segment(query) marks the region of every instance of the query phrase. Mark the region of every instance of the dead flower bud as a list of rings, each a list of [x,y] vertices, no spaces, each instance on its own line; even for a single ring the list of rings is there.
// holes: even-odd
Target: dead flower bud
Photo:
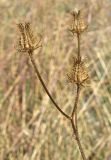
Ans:
[[[39,39],[35,37],[32,31],[30,23],[24,23],[26,24],[20,23],[17,25],[20,33],[17,44],[17,47],[16,47],[19,52],[29,52],[29,51],[33,52],[33,51],[41,46],[40,44],[41,40],[41,37],[39,37]]]
[[[85,22],[83,18],[82,19],[82,15],[81,10],[77,10],[79,11],[73,11],[71,14],[73,19],[72,20],[71,28],[69,29],[73,34],[77,33],[75,34],[80,34],[86,30],[88,26]]]
[[[73,67],[71,72],[68,76],[69,82],[81,85],[81,86],[85,86],[83,85],[88,84],[90,79],[88,74],[87,69],[85,66],[84,62],[82,61],[78,61],[77,57],[76,59],[75,57],[73,60]]]

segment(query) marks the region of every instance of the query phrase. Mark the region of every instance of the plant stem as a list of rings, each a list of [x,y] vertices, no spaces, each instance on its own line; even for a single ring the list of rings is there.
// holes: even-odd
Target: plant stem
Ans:
[[[78,103],[79,99],[80,91],[80,87],[81,86],[77,85],[77,92],[75,100],[74,106],[71,117],[71,122],[74,134],[76,140],[81,154],[83,160],[86,160],[86,157],[83,149],[81,144],[78,131],[78,127],[77,114]]]
[[[33,53],[31,51],[29,52],[28,52],[30,59],[34,68],[35,72],[41,83],[43,87],[50,99],[54,105],[62,115],[68,119],[70,119],[70,116],[69,116],[63,111],[62,110],[55,101],[48,90],[42,78],[36,65],[35,61],[33,57]]]
[[[80,86],[79,82],[78,84],[75,85],[77,85],[77,89],[75,101],[73,109],[71,116],[67,115],[59,106],[55,101],[51,95],[42,78],[36,65],[35,61],[33,57],[33,51],[29,51],[28,54],[32,63],[34,69],[36,74],[40,81],[44,89],[52,102],[59,112],[65,117],[69,120],[70,120],[74,134],[76,140],[81,154],[83,160],[87,160],[83,149],[80,141],[78,130],[77,112],[78,105],[80,92]],[[77,34],[78,46],[78,63],[81,62],[80,47],[80,34]]]
[[[81,143],[79,136],[78,128],[78,124],[77,115],[78,111],[77,113],[79,99],[80,91],[80,86],[79,81],[76,85],[77,87],[75,100],[72,113],[71,118],[71,122],[75,138],[77,142],[79,149],[80,152],[83,160],[87,160],[83,149]],[[78,55],[77,56],[78,62],[78,66],[81,61],[80,48],[80,35],[81,34],[77,33],[78,48],[78,53],[77,51]]]
[[[80,62],[81,61],[80,48],[80,35],[81,34],[77,33],[77,37],[78,45],[78,61]]]
[[[75,102],[73,107],[72,116],[71,117],[73,118],[76,111],[77,111],[77,107],[79,98],[80,90],[80,86],[81,85],[77,84],[77,92],[76,90],[77,94],[76,92]]]

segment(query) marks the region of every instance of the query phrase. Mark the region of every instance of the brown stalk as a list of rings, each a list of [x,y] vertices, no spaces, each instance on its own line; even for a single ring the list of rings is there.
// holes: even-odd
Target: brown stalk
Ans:
[[[78,61],[80,62],[81,61],[80,48],[80,34],[77,34],[78,47]]]
[[[62,110],[55,101],[48,90],[42,78],[36,65],[33,57],[33,53],[29,51],[28,53],[33,66],[36,74],[40,81],[43,87],[50,99],[54,105],[58,110],[60,112],[62,112],[60,113],[68,119],[70,119],[70,116],[69,116],[63,111]]]
[[[28,52],[28,54],[32,63],[33,66],[36,74],[40,81],[44,89],[52,102],[59,112],[65,117],[71,121],[72,127],[74,134],[76,140],[80,151],[81,155],[83,159],[84,160],[86,160],[85,154],[82,147],[79,136],[78,130],[77,115],[77,109],[79,100],[80,88],[80,84],[77,84],[77,91],[76,95],[77,93],[75,100],[73,111],[71,117],[68,115],[63,111],[62,110],[55,101],[48,90],[42,78],[36,65],[33,57],[33,53],[32,52]]]
[[[50,99],[54,105],[62,115],[68,119],[70,119],[70,115],[69,117],[59,106],[55,101],[51,95],[44,82],[40,74],[34,59],[33,56],[33,54],[34,50],[42,46],[39,44],[41,41],[41,37],[38,41],[35,37],[31,29],[30,23],[26,23],[24,24],[18,24],[18,28],[20,33],[19,41],[17,42],[19,42],[17,46],[17,50],[20,52],[24,52],[28,53],[30,59],[34,68],[35,72],[41,83],[43,87]]]
[[[77,36],[78,46],[77,58],[74,61],[74,63],[73,72],[71,76],[72,77],[68,76],[70,81],[76,85],[76,95],[74,104],[73,108],[72,113],[71,115],[66,114],[60,107],[56,102],[50,93],[41,76],[34,59],[33,54],[34,50],[40,47],[39,42],[40,44],[41,39],[38,41],[37,41],[32,32],[29,23],[21,24],[18,25],[19,30],[21,34],[20,39],[19,37],[18,50],[20,52],[27,52],[30,59],[36,75],[39,79],[45,91],[56,108],[63,116],[69,120],[70,120],[75,138],[77,142],[77,144],[83,160],[86,160],[86,157],[83,149],[81,143],[79,136],[78,127],[78,118],[77,113],[78,113],[77,109],[78,109],[79,98],[81,86],[83,86],[84,82],[89,78],[87,73],[85,70],[83,63],[81,59],[80,48],[80,36],[82,32],[86,29],[86,27],[82,21],[82,27],[81,25],[81,21],[79,20],[80,12],[78,12],[78,14],[74,12],[73,16],[77,17],[77,22],[75,22],[75,26],[70,30],[73,34],[74,36],[75,32]]]
[[[71,121],[72,127],[74,134],[76,140],[81,154],[83,160],[87,160],[82,146],[81,143],[79,136],[78,127],[77,115],[78,111],[77,113],[79,99],[80,91],[81,84],[79,83],[77,83],[76,86],[76,95],[73,109],[71,117]],[[77,55],[78,59],[78,63],[79,62],[81,61],[80,48],[80,37],[79,33],[77,33],[78,47],[78,57]]]
[[[33,51],[29,50],[28,54],[32,63],[33,66],[36,74],[40,81],[44,89],[52,102],[59,112],[65,117],[71,121],[71,123],[74,134],[76,140],[81,154],[83,160],[86,160],[86,157],[81,144],[78,131],[77,115],[78,101],[79,103],[80,88],[81,84],[77,84],[77,89],[75,101],[73,109],[72,114],[71,116],[68,115],[63,111],[62,110],[59,106],[55,101],[51,95],[42,78],[36,65],[35,61],[33,57]],[[78,43],[78,61],[81,61],[80,50],[80,35],[77,35]]]

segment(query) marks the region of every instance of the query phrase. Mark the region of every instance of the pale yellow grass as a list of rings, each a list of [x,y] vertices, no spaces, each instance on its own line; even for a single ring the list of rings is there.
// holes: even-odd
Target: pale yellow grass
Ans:
[[[74,139],[72,132],[71,127],[68,123],[62,116],[53,106],[40,84],[36,78],[31,64],[26,55],[22,55],[15,50],[14,47],[17,36],[16,24],[19,22],[23,22],[27,21],[31,22],[36,33],[42,34],[43,38],[43,48],[35,52],[35,56],[36,62],[40,70],[42,76],[50,91],[65,112],[70,113],[74,102],[74,93],[73,86],[67,82],[67,73],[70,67],[72,57],[76,54],[77,46],[76,41],[72,39],[71,35],[68,31],[69,14],[75,7],[84,8],[84,11],[89,24],[87,32],[83,34],[81,45],[81,51],[84,58],[87,58],[91,80],[90,87],[83,88],[79,104],[79,126],[80,138],[87,156],[88,157],[91,153],[95,154],[94,160],[108,160],[107,157],[111,155],[111,2],[107,0],[67,0],[43,0],[45,1],[35,0],[31,1],[27,0],[12,0],[14,1],[1,0],[0,3],[0,160],[81,160],[81,157]]]

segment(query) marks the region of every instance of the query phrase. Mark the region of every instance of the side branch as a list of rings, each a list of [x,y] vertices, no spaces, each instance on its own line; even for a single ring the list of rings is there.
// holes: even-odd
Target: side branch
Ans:
[[[36,65],[34,60],[32,52],[28,52],[30,59],[34,68],[35,72],[41,83],[44,89],[52,102],[57,109],[62,115],[68,119],[70,119],[70,116],[69,116],[63,111],[62,110],[55,101],[48,90],[42,78]]]

